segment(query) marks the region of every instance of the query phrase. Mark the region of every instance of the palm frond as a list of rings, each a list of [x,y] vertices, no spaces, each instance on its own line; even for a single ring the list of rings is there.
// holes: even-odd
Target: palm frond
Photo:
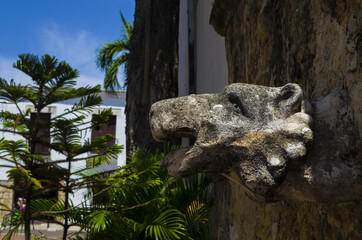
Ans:
[[[31,204],[30,208],[34,215],[41,215],[45,213],[48,215],[52,216],[63,217],[63,214],[62,214],[65,209],[65,205],[63,200],[61,199],[34,199],[31,203]]]
[[[13,225],[6,229],[7,231],[5,235],[3,236],[2,240],[13,240],[16,235],[21,232],[23,224],[20,222],[17,224]],[[1,230],[0,233],[2,232]]]
[[[111,223],[111,219],[109,217],[110,213],[106,210],[100,210],[89,214],[88,217],[89,218],[88,222],[89,226],[93,231],[98,232],[102,230],[105,230],[110,223]]]
[[[106,73],[104,81],[104,88],[107,89],[111,90],[115,90],[120,88],[120,86],[117,75],[118,71],[120,67],[124,62],[126,57],[122,56],[119,58],[114,60],[106,69]]]
[[[124,27],[122,34],[123,38],[124,41],[128,41],[130,40],[133,28],[133,24],[128,22],[127,22],[122,13],[121,11],[120,14]]]
[[[110,43],[106,43],[97,50],[97,55],[96,64],[101,70],[105,72],[104,85],[105,89],[113,91],[117,89],[121,88],[117,77],[118,69],[123,65],[127,66],[128,61],[130,53],[130,40],[133,28],[133,25],[126,21],[124,17],[121,12],[121,18],[124,26],[123,26],[121,34],[121,38]],[[127,72],[124,73],[127,75]]]
[[[185,223],[187,229],[190,234],[191,232],[193,236],[196,237],[201,234],[201,230],[200,227],[208,221],[207,216],[208,212],[210,211],[210,207],[208,206],[204,203],[197,200],[195,200],[188,206],[184,214]]]
[[[105,43],[97,52],[97,65],[101,70],[105,71],[108,67],[112,63],[114,59],[118,57],[118,56],[122,51],[129,50],[129,46],[124,42],[120,40],[116,40],[114,41],[109,43]]]
[[[145,230],[145,235],[157,240],[168,240],[179,239],[185,234],[184,229],[184,222],[181,213],[175,209],[167,209],[165,210],[161,210],[159,215],[149,224],[147,226]]]

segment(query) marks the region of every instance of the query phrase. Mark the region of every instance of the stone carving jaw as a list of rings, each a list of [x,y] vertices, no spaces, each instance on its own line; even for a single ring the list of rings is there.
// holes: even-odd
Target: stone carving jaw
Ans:
[[[298,167],[302,162],[307,151],[307,147],[313,138],[311,127],[312,121],[310,114],[311,108],[300,87],[296,84],[290,84],[277,88],[238,83],[227,86],[220,94],[210,94],[194,95],[164,100],[153,104],[150,113],[150,124],[153,137],[159,141],[166,141],[173,138],[186,137],[191,137],[195,139],[195,144],[190,147],[181,149],[171,153],[162,160],[161,167],[168,170],[169,174],[175,177],[187,177],[199,172],[228,174],[238,176],[235,180],[242,184],[255,199],[272,200],[285,176],[288,168]]]

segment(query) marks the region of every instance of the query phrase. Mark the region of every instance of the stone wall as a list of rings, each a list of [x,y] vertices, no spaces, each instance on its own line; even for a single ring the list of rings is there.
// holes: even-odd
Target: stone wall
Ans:
[[[12,183],[12,181],[2,180],[0,180],[0,189],[0,203],[2,204],[0,207],[0,224],[2,221],[4,216],[10,212],[8,211],[5,210],[7,209],[13,209],[13,191],[14,190],[3,187],[2,186],[10,186]]]
[[[359,202],[351,202],[336,204],[327,204],[292,201],[282,201],[274,203],[257,203],[249,198],[240,188],[241,187],[233,182],[224,180],[215,184],[216,197],[214,203],[215,211],[212,216],[211,239],[225,240],[252,239],[262,239],[269,240],[273,239],[288,240],[296,240],[300,239],[307,240],[313,239],[317,240],[322,239],[359,239],[362,234],[362,204]]]
[[[362,111],[362,2],[358,0],[343,0],[271,1],[238,0],[229,1],[215,0],[211,21],[217,31],[225,37],[229,76],[229,83],[241,82],[271,86],[281,86],[289,82],[298,83],[305,91],[307,96],[316,107],[319,102],[338,92],[339,103],[326,105],[327,111],[336,113],[329,116],[315,116],[315,137],[312,151],[323,154],[324,158],[319,166],[326,169],[337,160],[349,163],[352,170],[361,163]],[[215,206],[211,236],[218,240],[240,239],[362,239],[362,203],[357,199],[348,202],[327,203],[291,201],[286,200],[273,203],[255,203],[234,183],[225,179],[215,183]],[[336,198],[345,194],[349,189],[339,187],[334,189]],[[362,182],[353,178],[350,182],[356,189]],[[314,154],[310,159],[321,159],[322,155]],[[347,175],[339,180],[348,182],[350,177]],[[323,186],[319,186],[318,191],[323,191]],[[334,170],[329,168],[330,173]]]

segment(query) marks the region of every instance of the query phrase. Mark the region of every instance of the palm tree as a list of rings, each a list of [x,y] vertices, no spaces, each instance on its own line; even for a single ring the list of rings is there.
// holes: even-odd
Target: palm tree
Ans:
[[[122,88],[118,80],[117,74],[119,69],[123,64],[126,70],[130,53],[130,40],[133,28],[133,24],[129,23],[125,19],[121,12],[120,14],[121,18],[124,26],[121,33],[121,38],[109,43],[105,43],[101,48],[97,50],[97,55],[96,64],[101,70],[105,72],[104,84],[104,88],[111,91]],[[125,70],[125,74],[127,77],[127,73]]]

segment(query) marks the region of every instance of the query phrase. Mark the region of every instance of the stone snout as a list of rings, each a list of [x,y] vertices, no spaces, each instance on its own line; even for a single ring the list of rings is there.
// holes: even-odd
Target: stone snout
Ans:
[[[150,124],[153,137],[159,141],[165,141],[175,138],[190,137],[195,139],[195,144],[190,147],[181,149],[171,153],[164,158],[160,164],[161,168],[168,170],[169,174],[175,177],[187,177],[200,172],[222,175],[238,183],[255,199],[259,201],[272,201],[283,198],[284,191],[280,190],[289,171],[300,168],[304,163],[307,150],[313,139],[311,111],[312,107],[305,98],[301,89],[297,84],[290,84],[277,88],[238,83],[227,86],[220,94],[211,94],[193,95],[160,101],[152,105],[150,112]]]

